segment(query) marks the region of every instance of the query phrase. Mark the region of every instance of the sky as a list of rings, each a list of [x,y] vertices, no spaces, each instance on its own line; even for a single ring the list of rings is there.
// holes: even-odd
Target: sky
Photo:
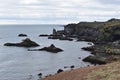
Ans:
[[[73,23],[77,23],[81,21],[105,21],[111,18],[120,18],[120,0],[0,0],[0,24],[64,24]]]

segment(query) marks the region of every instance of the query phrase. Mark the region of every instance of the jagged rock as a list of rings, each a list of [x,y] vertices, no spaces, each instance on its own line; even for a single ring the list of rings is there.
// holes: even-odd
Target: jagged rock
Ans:
[[[55,47],[52,43],[51,46],[42,48],[42,49],[39,50],[43,51],[41,50],[51,52],[55,53],[63,51],[62,49]]]
[[[27,35],[25,34],[20,34],[17,36],[22,37],[27,37]]]
[[[12,46],[25,47],[33,47],[40,46],[38,44],[33,41],[32,41],[28,38],[24,39],[22,42],[18,43],[5,43],[4,46]]]
[[[104,42],[113,41],[120,40],[120,19],[116,19],[114,18],[107,21],[103,22],[81,22],[77,24],[69,24],[65,26],[64,27],[64,34],[68,36],[77,35],[78,37],[78,41],[84,40],[85,41],[90,41],[92,42],[101,41],[99,42],[104,41]]]
[[[53,35],[57,35],[57,33],[56,29],[53,29]]]
[[[45,47],[40,49],[32,49],[34,50],[29,49],[28,51],[46,51],[54,53],[57,53],[63,51],[62,49],[55,47],[52,43],[49,47]]]

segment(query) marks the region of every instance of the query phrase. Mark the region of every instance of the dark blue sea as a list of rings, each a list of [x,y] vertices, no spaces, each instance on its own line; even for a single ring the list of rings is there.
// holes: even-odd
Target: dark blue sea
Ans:
[[[88,42],[76,42],[76,40],[72,41],[67,41],[53,40],[49,39],[46,37],[37,37],[41,34],[51,34],[53,29],[54,28],[58,30],[62,30],[64,29],[63,25],[0,25],[0,80],[37,80],[38,78],[37,74],[39,73],[43,73],[43,76],[45,76],[49,74],[54,74],[56,73],[58,69],[69,70],[70,70],[70,68],[64,69],[64,66],[68,66],[75,65],[75,69],[76,68],[84,67],[90,64],[82,61],[82,59],[91,54],[89,52],[81,50],[82,47],[90,46],[88,44]],[[10,42],[13,43],[20,42],[27,37],[18,37],[18,33],[19,34],[22,33],[27,34],[30,39],[36,42],[41,45],[38,47],[34,47],[37,49],[48,46],[52,44],[53,44],[57,47],[58,47],[64,50],[65,51],[54,54],[49,52],[43,51],[28,51],[29,48],[19,47],[10,47],[4,46],[4,43]],[[78,57],[81,57],[81,59],[78,59]],[[30,48],[33,49],[35,48]]]

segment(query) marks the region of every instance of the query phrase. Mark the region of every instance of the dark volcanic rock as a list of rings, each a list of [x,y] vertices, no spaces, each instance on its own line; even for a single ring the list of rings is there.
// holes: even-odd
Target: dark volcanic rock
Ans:
[[[55,53],[63,51],[62,49],[55,47],[52,43],[51,46],[42,48],[43,49],[38,49],[41,51],[46,51]]]
[[[93,52],[94,50],[94,46],[90,46],[92,47],[83,47],[82,49],[84,50]]]
[[[26,39],[19,43],[5,43],[4,46],[12,46],[25,47],[33,47],[40,46],[38,44],[33,41],[32,41],[28,38],[26,38]]]
[[[95,22],[97,21],[93,22],[81,22],[77,24],[69,24],[65,26],[64,27],[64,31],[65,35],[69,36],[76,35],[78,36],[78,41],[82,41],[81,40],[94,42],[96,41],[103,42],[101,41],[105,42],[112,41],[120,40],[120,19],[114,19],[114,18],[107,21],[103,22]]]
[[[29,49],[28,51],[46,51],[50,52],[55,53],[63,51],[62,49],[55,47],[52,43],[51,46],[42,48],[40,49],[32,49],[34,50]]]
[[[27,37],[27,35],[25,34],[20,34],[17,36],[22,37]]]
[[[42,73],[40,73],[37,75],[41,78],[42,77]]]
[[[105,58],[100,56],[89,56],[84,59],[83,60],[83,61],[88,62],[95,64],[106,64]]]
[[[69,67],[71,68],[72,69],[76,66],[73,65]]]
[[[73,39],[69,37],[64,36],[59,34],[60,35],[51,35],[47,38],[49,39],[53,39],[66,40],[73,41]]]
[[[62,71],[64,70],[60,69],[56,72],[59,73],[64,72]]]
[[[62,37],[62,35],[51,35],[47,38],[50,39],[58,39]]]
[[[77,36],[75,38],[79,41],[87,41],[92,42],[96,45],[89,47],[85,47],[81,49],[86,50],[92,52],[93,55],[86,58],[83,60],[85,61],[93,63],[103,64],[106,63],[116,60],[118,58],[114,57],[110,58],[113,54],[115,57],[115,55],[119,56],[120,54],[120,19],[116,19],[114,18],[112,19],[111,19],[107,21],[103,22],[99,22],[95,21],[96,22],[81,22],[77,24],[69,24],[65,26],[64,27],[64,36],[71,36],[70,38],[74,38],[72,36],[75,35]]]
[[[41,37],[47,37],[51,35],[46,34],[42,34],[38,36]]]
[[[68,37],[60,37],[59,40],[66,40],[73,41],[73,39]]]

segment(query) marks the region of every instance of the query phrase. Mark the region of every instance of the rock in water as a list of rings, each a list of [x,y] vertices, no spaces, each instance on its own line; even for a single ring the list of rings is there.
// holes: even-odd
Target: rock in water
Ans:
[[[60,69],[56,72],[59,73],[64,72],[62,71],[64,70]]]
[[[37,42],[32,41],[28,38],[24,39],[22,42],[18,43],[5,43],[4,46],[12,46],[25,47],[36,47],[40,45],[36,43]]]
[[[25,34],[20,34],[17,36],[22,37],[27,37],[27,35]]]
[[[27,51],[46,51],[50,52],[55,53],[63,51],[62,49],[55,47],[52,43],[49,47],[45,47],[40,49],[32,49],[34,50],[30,49]]]
[[[62,49],[55,47],[52,43],[49,47],[45,47],[41,49],[38,50],[43,51],[41,50],[51,52],[55,53],[63,51]]]

